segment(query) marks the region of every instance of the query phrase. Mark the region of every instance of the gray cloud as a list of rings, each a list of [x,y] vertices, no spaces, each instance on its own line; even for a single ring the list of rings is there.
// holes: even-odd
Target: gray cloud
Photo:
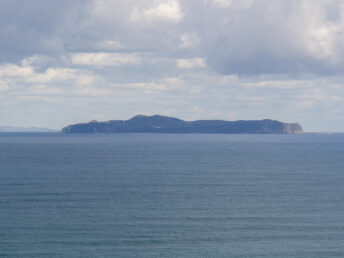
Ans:
[[[19,61],[24,58],[35,54],[51,55],[64,52],[68,38],[78,31],[72,31],[78,28],[74,26],[74,22],[78,20],[80,14],[88,1],[74,0],[53,0],[49,1],[29,0],[24,1],[16,0],[4,0],[0,2],[0,45],[1,55],[0,60],[4,62],[15,61]]]
[[[326,117],[328,124],[344,129],[344,124],[338,125],[334,118],[344,114],[343,100],[344,42],[344,6],[340,0],[311,1],[307,0],[137,0],[2,0],[0,4],[0,117],[0,124],[30,126],[61,127],[69,123],[94,119],[106,119],[127,118],[136,113],[159,113],[178,116],[187,119],[209,118],[248,119],[273,118],[293,122],[298,120],[313,130],[327,129],[316,124],[317,118],[315,113]]]
[[[219,10],[214,10],[218,17],[207,24],[210,28],[217,28],[211,39],[204,38],[207,43],[206,50],[208,63],[218,71],[225,74],[253,75],[277,73],[295,75],[311,73],[322,75],[342,72],[343,64],[343,31],[342,2],[338,1],[286,1],[282,0],[270,1],[262,0],[258,1],[251,1],[251,5],[242,8],[233,6]]]
[[[313,73],[318,75],[341,73],[344,63],[343,46],[344,20],[342,16],[343,5],[341,1],[331,0],[315,2],[308,0],[294,1],[278,0],[274,1],[262,0],[231,0],[209,0],[202,2],[189,0],[143,1],[105,0],[73,1],[69,0],[57,1],[48,1],[29,0],[24,2],[17,0],[5,0],[0,2],[0,24],[1,28],[0,41],[1,58],[2,62],[15,61],[34,55],[52,55],[76,52],[100,51],[111,52],[149,52],[154,57],[195,58],[206,58],[208,65],[223,74],[255,75],[264,74],[302,74]],[[195,44],[191,47],[184,47],[188,44]]]

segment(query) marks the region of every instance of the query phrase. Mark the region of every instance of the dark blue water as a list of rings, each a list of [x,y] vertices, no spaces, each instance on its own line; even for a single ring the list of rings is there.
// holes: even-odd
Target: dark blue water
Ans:
[[[17,134],[0,134],[0,257],[344,257],[344,134],[268,135],[153,135],[147,134],[95,135]]]

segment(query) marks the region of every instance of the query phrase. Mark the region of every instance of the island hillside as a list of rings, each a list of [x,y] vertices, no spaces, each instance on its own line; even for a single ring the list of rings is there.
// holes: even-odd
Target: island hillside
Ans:
[[[237,121],[209,120],[186,121],[176,118],[157,115],[150,116],[138,115],[128,120],[113,120],[105,122],[92,121],[88,123],[81,123],[68,126],[62,129],[62,133],[134,133],[197,133],[220,134],[293,134],[302,133],[303,131],[302,127],[297,123],[284,123],[279,121],[267,119],[261,120],[246,120]]]

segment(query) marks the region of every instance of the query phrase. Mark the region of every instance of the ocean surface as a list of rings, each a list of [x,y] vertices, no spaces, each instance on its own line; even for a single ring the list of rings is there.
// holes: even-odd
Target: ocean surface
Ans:
[[[1,133],[0,138],[0,257],[344,257],[344,134],[264,135],[199,135],[145,134],[88,135],[36,134]]]

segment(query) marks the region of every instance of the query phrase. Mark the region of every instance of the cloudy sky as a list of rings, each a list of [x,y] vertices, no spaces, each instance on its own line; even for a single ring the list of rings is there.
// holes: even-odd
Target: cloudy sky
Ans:
[[[344,1],[338,0],[103,0],[0,0],[0,125],[25,126],[37,126],[59,129],[68,124],[93,120],[127,119],[137,114],[159,114],[178,117],[186,120],[205,119],[245,120],[270,118],[288,122],[300,122],[306,131],[344,131]]]

